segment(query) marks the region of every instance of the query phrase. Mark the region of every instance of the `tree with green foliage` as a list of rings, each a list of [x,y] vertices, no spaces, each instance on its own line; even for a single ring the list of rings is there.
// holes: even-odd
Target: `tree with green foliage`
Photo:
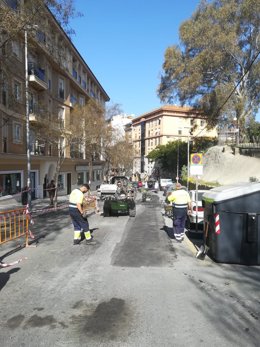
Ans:
[[[187,176],[188,152],[188,146],[186,142],[178,141],[174,141],[164,145],[159,145],[147,155],[147,158],[158,163],[164,171],[169,175],[175,177],[180,177]],[[217,144],[217,139],[210,139],[206,137],[199,137],[194,139],[190,142],[189,154],[199,152],[203,153],[207,151],[208,148]]]
[[[190,146],[190,153],[194,153],[198,152],[205,153],[209,148],[218,144],[218,142],[217,138],[199,137],[195,137],[192,139],[192,143]]]
[[[253,143],[259,145],[260,143],[260,123],[252,119],[249,123],[246,129],[246,142]]]
[[[174,141],[164,145],[159,145],[147,155],[147,158],[153,161],[157,161],[160,165],[163,171],[165,171],[169,175],[175,177],[180,177],[181,171],[183,165],[187,165],[187,143],[180,141]]]
[[[237,119],[241,132],[245,131],[245,127],[249,119],[254,118],[259,106],[260,98],[260,42],[259,38],[260,16],[260,0],[202,0],[192,17],[181,25],[179,33],[180,37],[180,44],[167,48],[163,68],[163,72],[158,90],[158,94],[162,102],[174,102],[179,101],[183,104],[188,104],[203,111],[208,118],[208,126],[215,126],[222,118]]]

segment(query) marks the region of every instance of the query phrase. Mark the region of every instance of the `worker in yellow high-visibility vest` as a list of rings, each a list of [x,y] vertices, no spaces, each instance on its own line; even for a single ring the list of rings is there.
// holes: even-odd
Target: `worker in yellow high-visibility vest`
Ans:
[[[84,197],[84,194],[88,192],[90,190],[90,186],[87,184],[82,184],[79,189],[74,189],[71,193],[69,197],[69,212],[74,228],[74,240],[73,244],[78,245],[81,241],[81,231],[83,231],[86,240],[86,244],[91,245],[97,244],[96,243],[92,238],[89,228],[89,224],[87,219],[82,216],[83,212],[82,205]]]
[[[191,200],[189,194],[186,190],[182,189],[182,185],[180,183],[176,183],[176,190],[171,193],[167,198],[170,203],[171,201],[173,208],[173,229],[175,238],[177,242],[182,242],[184,238],[184,232],[185,224],[187,216],[187,209],[189,213],[191,209]]]

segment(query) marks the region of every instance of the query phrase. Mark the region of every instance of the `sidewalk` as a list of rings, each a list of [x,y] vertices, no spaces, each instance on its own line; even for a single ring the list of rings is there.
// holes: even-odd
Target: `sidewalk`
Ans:
[[[0,197],[0,212],[2,212],[8,210],[21,209],[19,208],[25,207],[18,199],[17,197],[10,196]],[[46,198],[32,200],[32,212],[37,210],[49,208],[53,208],[50,204],[50,200],[47,196]],[[63,196],[58,196],[57,201],[57,206],[64,203],[69,201],[69,197],[70,196],[67,195]]]

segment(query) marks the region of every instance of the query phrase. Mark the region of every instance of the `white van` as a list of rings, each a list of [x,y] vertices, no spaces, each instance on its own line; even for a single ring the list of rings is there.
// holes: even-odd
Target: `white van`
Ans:
[[[201,226],[200,230],[202,230],[202,228],[204,220],[204,208],[202,205],[202,197],[205,192],[207,192],[207,190],[198,190],[198,194],[197,207],[196,206],[196,190],[192,190],[189,192],[191,199],[191,214],[189,215],[188,216],[190,224],[190,226],[194,227],[195,224],[196,226],[196,222]]]
[[[167,185],[169,185],[173,184],[173,183],[172,179],[168,178],[161,178],[160,181],[160,186],[161,190],[164,190]]]

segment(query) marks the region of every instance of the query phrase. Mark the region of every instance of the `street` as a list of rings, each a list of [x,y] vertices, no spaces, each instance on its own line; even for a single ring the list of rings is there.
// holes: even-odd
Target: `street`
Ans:
[[[215,263],[207,257],[203,260],[196,259],[193,245],[186,236],[183,243],[178,243],[168,236],[172,221],[161,215],[161,202],[162,196],[161,191],[158,195],[154,194],[151,201],[141,202],[140,193],[137,197],[137,214],[135,218],[127,216],[116,216],[105,218],[101,215],[91,214],[89,221],[97,245],[88,246],[83,243],[73,246],[73,230],[67,210],[61,210],[36,217],[34,231],[38,239],[37,247],[23,248],[12,254],[10,246],[1,250],[1,256],[9,251],[10,255],[6,259],[11,261],[23,256],[29,258],[13,268],[0,269],[1,306],[0,321],[1,326],[0,347],[68,346],[73,347],[86,346],[90,347],[103,346],[137,347],[180,346],[259,346],[260,336],[259,326],[260,310],[260,272],[259,267]]]

